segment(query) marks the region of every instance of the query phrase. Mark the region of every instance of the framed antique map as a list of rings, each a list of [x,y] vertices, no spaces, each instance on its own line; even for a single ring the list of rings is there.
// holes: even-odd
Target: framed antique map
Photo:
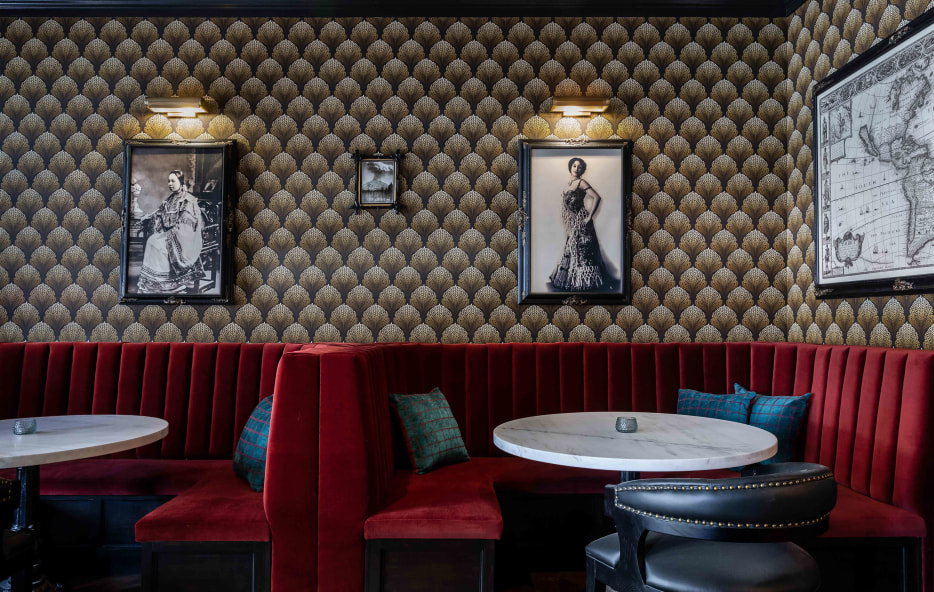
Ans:
[[[818,297],[834,297],[934,291],[934,20],[930,12],[877,45],[818,85],[814,96],[815,178],[815,239],[816,287]]]

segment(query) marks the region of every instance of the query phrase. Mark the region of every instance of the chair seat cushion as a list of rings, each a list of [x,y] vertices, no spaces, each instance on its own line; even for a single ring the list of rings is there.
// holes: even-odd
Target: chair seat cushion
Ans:
[[[441,467],[427,474],[419,475],[407,470],[395,472],[382,509],[369,517],[364,524],[365,539],[498,539],[502,531],[502,517],[493,486],[493,474],[496,469],[496,459],[473,459],[467,462]]]
[[[743,543],[697,540],[658,534],[646,539],[646,584],[667,592],[706,592],[710,590],[721,592],[814,592],[820,587],[820,574],[816,561],[805,551],[793,543]]]
[[[654,588],[667,592],[706,592],[712,590],[723,592],[813,592],[820,587],[820,575],[816,562],[806,551],[791,543],[742,543],[696,540],[650,532],[646,539],[646,583]],[[592,542],[586,548],[587,555],[606,566],[615,567],[620,559],[618,535],[614,533]],[[756,566],[750,569],[743,569],[738,566]]]
[[[210,474],[229,473],[231,469],[230,460],[129,459],[93,458],[44,465],[40,467],[40,495],[177,495],[193,486]],[[0,478],[15,478],[15,470],[0,472]]]
[[[136,523],[135,532],[137,542],[202,541],[238,541],[261,542],[270,541],[270,536],[263,504],[263,495],[252,490],[248,484],[233,473],[229,461],[225,461],[226,470],[208,476],[196,485],[151,512]]]
[[[585,549],[586,556],[592,558],[606,566],[614,568],[620,559],[620,551],[618,535],[615,532],[595,540],[588,544]]]
[[[908,510],[884,503],[857,492],[847,487],[837,484],[837,502],[830,516],[829,528],[820,538],[900,537],[924,537],[926,533],[925,521],[922,517]]]

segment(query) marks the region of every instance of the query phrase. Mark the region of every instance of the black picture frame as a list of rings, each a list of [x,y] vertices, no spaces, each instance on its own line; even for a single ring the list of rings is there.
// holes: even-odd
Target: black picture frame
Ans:
[[[631,302],[630,285],[631,252],[629,223],[632,180],[632,142],[620,140],[589,141],[585,143],[522,139],[519,145],[519,155],[518,304],[627,304]],[[577,168],[576,160],[584,161],[584,170]],[[589,213],[588,202],[595,211],[584,221]]]
[[[384,156],[380,154],[373,156],[366,156],[354,155],[357,167],[355,208],[398,208],[399,190],[399,163],[401,156],[400,152],[390,156]]]
[[[926,219],[934,215],[934,183],[928,184],[924,200],[910,204],[906,192],[899,195],[901,184],[893,175],[885,175],[884,184],[865,175],[869,161],[855,149],[858,144],[875,146],[873,125],[867,125],[861,102],[854,108],[853,98],[872,88],[880,88],[890,80],[906,74],[911,67],[934,52],[934,12],[928,11],[817,84],[814,90],[813,107],[814,169],[814,275],[815,295],[819,298],[869,297],[934,291],[934,225],[928,238],[911,239],[913,230],[917,236],[917,225],[909,222],[920,214]],[[933,150],[924,158],[913,155],[911,167],[920,167],[923,159],[934,166]],[[852,177],[852,182],[869,183],[865,189],[853,185],[854,194],[847,193],[846,176]],[[926,247],[929,263],[917,264],[917,255]],[[934,126],[934,114],[926,107],[927,116],[925,126]],[[881,235],[892,230],[905,236],[896,240],[895,234]],[[900,143],[910,136],[898,133]],[[919,124],[905,121],[906,129]],[[891,97],[885,97],[883,103],[892,104]],[[855,199],[855,190],[864,195]]]
[[[180,304],[189,303],[228,303],[231,295],[232,252],[236,185],[235,174],[235,141],[134,140],[125,142],[124,157],[123,240],[120,273],[120,303],[144,303]]]

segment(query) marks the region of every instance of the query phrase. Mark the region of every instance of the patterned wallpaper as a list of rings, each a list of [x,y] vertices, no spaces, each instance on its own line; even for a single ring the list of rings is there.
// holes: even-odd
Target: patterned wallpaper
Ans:
[[[795,166],[788,179],[788,189],[792,197],[787,220],[790,242],[787,252],[788,269],[780,274],[778,283],[787,287],[788,306],[778,311],[774,322],[787,332],[788,341],[835,344],[867,344],[877,346],[934,349],[934,298],[931,294],[839,299],[819,299],[815,296],[813,280],[814,250],[811,227],[814,218],[812,145],[813,137],[811,110],[813,89],[816,83],[927,9],[930,0],[888,1],[884,0],[820,2],[813,0],[801,7],[788,23],[787,35],[795,50],[788,66],[788,76],[793,89],[788,104],[788,113],[795,123],[788,141],[788,152]]]
[[[669,341],[776,340],[820,334],[822,311],[815,322],[804,257],[808,250],[805,127],[802,93],[811,79],[804,73],[831,44],[828,26],[820,28],[827,40],[813,50],[808,29],[828,19],[817,5],[795,17],[787,43],[788,19],[430,19],[0,19],[0,303],[0,340],[251,341],[397,340],[465,342],[593,340]],[[519,136],[573,138],[584,132],[590,137],[634,140],[632,306],[516,306],[517,149]],[[127,306],[118,304],[123,140],[131,138],[233,138],[239,144],[235,298],[231,306]],[[404,151],[402,212],[379,210],[353,214],[354,166],[350,152]],[[554,93],[611,97],[609,112],[580,128],[578,121],[538,114]],[[147,113],[142,97],[209,95],[217,112],[196,120],[171,120]],[[846,19],[845,35],[865,34]],[[785,116],[789,100],[796,120]]]

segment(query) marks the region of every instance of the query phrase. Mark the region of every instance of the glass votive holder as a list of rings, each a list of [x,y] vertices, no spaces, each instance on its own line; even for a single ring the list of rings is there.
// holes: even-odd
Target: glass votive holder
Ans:
[[[37,430],[37,420],[34,418],[30,418],[26,419],[18,419],[14,421],[13,428],[14,434],[21,435],[34,434]]]
[[[616,418],[615,430],[621,433],[635,433],[638,429],[636,417],[622,416]]]

